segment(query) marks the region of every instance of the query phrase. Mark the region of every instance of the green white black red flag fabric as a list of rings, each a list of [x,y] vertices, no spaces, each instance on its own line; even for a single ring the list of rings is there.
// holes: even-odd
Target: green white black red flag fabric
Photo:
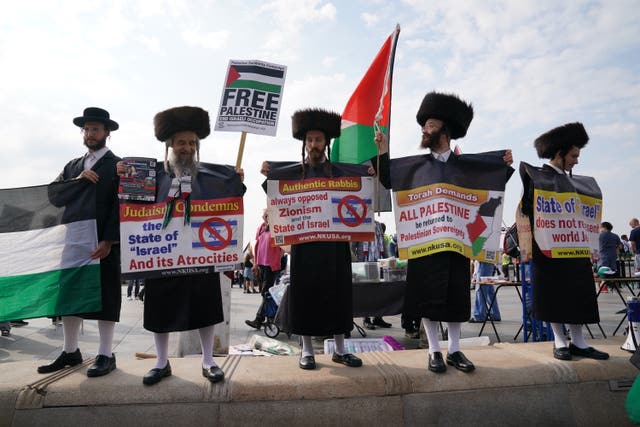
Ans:
[[[397,26],[393,33],[388,37],[346,105],[342,115],[341,136],[334,140],[331,150],[331,161],[338,162],[359,164],[369,160],[377,155],[377,148],[374,142],[375,127],[378,127],[388,135],[389,134],[391,101],[392,75],[396,44],[401,27]]]
[[[95,217],[95,187],[83,179],[40,186],[0,190],[0,281],[0,321],[93,312],[101,310],[100,271],[100,261],[89,258],[97,246],[97,231]]]
[[[481,154],[463,154],[445,163],[435,160],[430,154],[400,158],[391,160],[391,175],[399,254],[400,258],[407,259],[417,258],[445,251],[452,251],[480,261],[494,263],[498,261],[505,186],[514,170],[502,161],[505,150]]]

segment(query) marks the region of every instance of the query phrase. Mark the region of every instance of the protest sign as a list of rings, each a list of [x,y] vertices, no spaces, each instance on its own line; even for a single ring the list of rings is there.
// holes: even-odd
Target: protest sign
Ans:
[[[361,165],[341,165],[333,164],[334,178],[314,177],[303,179],[293,179],[300,174],[295,170],[290,174],[279,174],[280,178],[267,180],[268,212],[272,237],[274,245],[286,245],[318,241],[371,241],[375,239],[372,203],[374,180],[371,176],[342,176],[340,167],[363,170]],[[279,175],[271,171],[269,178]]]
[[[241,262],[243,205],[241,197],[232,197],[224,199],[197,200],[191,201],[191,221],[185,224],[184,217],[185,204],[183,200],[176,201],[173,217],[165,229],[161,228],[166,208],[166,203],[148,204],[122,203],[120,207],[120,228],[122,251],[122,278],[146,278],[198,273],[209,271],[209,267],[214,267],[218,271],[231,270]]]
[[[504,164],[501,152],[481,154],[464,154],[447,163],[437,161],[429,154],[391,160],[391,171],[398,244],[400,258],[411,259],[445,251],[453,251],[484,262],[497,262],[500,249],[501,224],[505,184],[513,170]]]
[[[531,180],[534,189],[533,200],[533,236],[542,253],[549,258],[599,258],[599,234],[602,211],[602,193],[595,179],[591,177],[574,175],[570,178],[566,175],[561,175],[548,167],[544,168],[536,167],[521,161],[520,173],[523,180]]]
[[[219,131],[236,132],[245,132],[263,135],[275,136],[282,99],[282,95],[286,72],[286,66],[255,60],[230,60],[220,104],[218,115],[214,129]]]

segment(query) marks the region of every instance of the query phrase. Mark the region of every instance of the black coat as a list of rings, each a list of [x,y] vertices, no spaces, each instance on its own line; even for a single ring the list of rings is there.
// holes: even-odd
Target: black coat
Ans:
[[[578,324],[599,323],[599,317],[594,280],[591,262],[588,258],[549,258],[541,252],[534,238],[532,243],[533,267],[532,275],[533,297],[533,313],[536,320],[558,323]],[[523,177],[524,190],[522,200],[522,212],[529,217],[531,224],[531,229],[534,230],[533,215],[533,207],[534,187],[532,182]],[[548,165],[544,165],[542,169],[545,173],[565,178]]]
[[[327,336],[351,331],[353,327],[353,301],[351,256],[348,242],[312,242],[292,245],[290,261],[291,280],[287,291],[285,329],[293,334],[312,336]],[[356,165],[329,164],[328,162],[316,168],[306,166],[305,171],[305,178],[322,177],[359,176],[366,175],[366,169]],[[289,167],[282,169],[282,175],[272,169],[269,174],[269,179],[302,179],[302,169],[300,163],[295,164],[289,163]]]
[[[116,170],[116,163],[121,159],[109,151],[96,162],[91,169],[99,176],[98,182],[94,184],[85,179],[86,185],[95,185],[96,199],[96,221],[98,237],[98,241],[106,241],[119,242],[119,228],[118,177]],[[102,311],[93,313],[78,313],[74,315],[87,319],[93,319],[115,321],[119,321],[121,302],[120,257],[119,243],[112,245],[109,255],[100,261],[101,271]],[[84,164],[85,156],[71,160],[65,167],[55,181],[62,181],[74,179],[84,170]]]
[[[470,295],[470,259],[458,253],[446,251],[408,260],[404,315],[415,318],[420,317],[438,321],[463,322],[469,320],[471,312]],[[458,162],[461,157],[494,163],[498,162],[502,164],[503,150],[485,153],[459,156],[453,152],[449,156],[447,164]],[[389,156],[385,155],[380,157],[380,180],[388,189],[391,185],[394,178],[390,176]],[[509,179],[514,170],[509,167],[505,167],[505,181]],[[394,185],[404,184],[399,179]]]
[[[407,284],[403,314],[415,318],[425,318],[436,321],[465,322],[469,320],[471,312],[470,295],[470,260],[463,255],[453,252],[442,252],[422,257],[408,260],[407,269]],[[452,152],[448,159],[448,163],[457,161],[457,155]]]
[[[159,333],[197,329],[219,323],[224,320],[219,273],[212,272],[208,273],[178,276],[165,278],[147,279],[145,283],[144,328],[153,332]],[[201,164],[198,173],[192,183],[192,200],[204,200],[228,196],[241,185],[244,193],[244,187],[240,183],[240,179],[233,169],[226,166]],[[172,177],[166,173],[161,162],[157,169],[157,203],[166,199],[170,188]]]

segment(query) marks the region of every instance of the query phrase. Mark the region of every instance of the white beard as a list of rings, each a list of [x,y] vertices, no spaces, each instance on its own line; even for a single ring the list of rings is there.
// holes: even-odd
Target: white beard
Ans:
[[[176,156],[174,151],[170,150],[168,158],[169,169],[174,172],[176,177],[181,177],[186,175],[195,176],[197,175],[197,171],[198,163],[195,159],[195,155],[189,159],[184,160]]]

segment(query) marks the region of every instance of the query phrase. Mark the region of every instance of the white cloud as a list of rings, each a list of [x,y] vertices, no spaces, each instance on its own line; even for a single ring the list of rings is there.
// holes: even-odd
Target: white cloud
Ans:
[[[332,67],[336,62],[336,58],[331,56],[325,56],[322,60],[322,64],[324,68]]]
[[[214,32],[200,32],[194,29],[190,29],[181,32],[182,39],[188,44],[192,46],[205,48],[214,50],[218,50],[226,47],[230,36],[229,30],[221,30]]]
[[[378,15],[366,12],[361,14],[361,18],[365,23],[366,26],[370,27],[374,26],[380,21],[380,17]]]

